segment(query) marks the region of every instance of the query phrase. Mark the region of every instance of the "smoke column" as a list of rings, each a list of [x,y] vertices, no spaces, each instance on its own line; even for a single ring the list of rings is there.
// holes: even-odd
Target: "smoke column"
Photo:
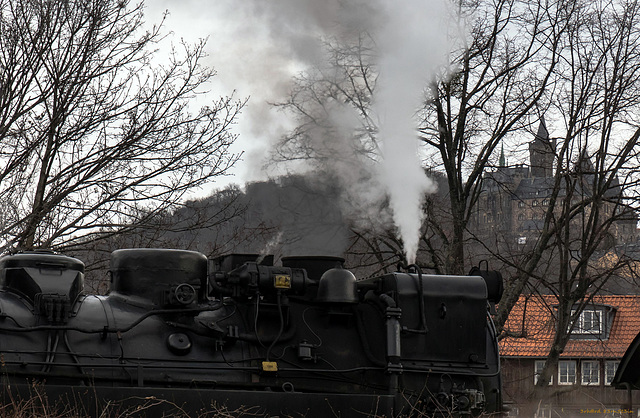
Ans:
[[[374,204],[388,198],[393,219],[403,243],[408,262],[414,262],[418,245],[423,212],[421,207],[426,193],[435,191],[435,187],[423,171],[419,157],[415,113],[421,107],[425,85],[435,77],[436,69],[446,64],[445,57],[449,47],[445,0],[405,0],[398,2],[387,0],[255,0],[244,2],[233,1],[228,10],[237,14],[229,17],[231,22],[241,16],[242,25],[238,24],[238,38],[250,39],[249,30],[254,30],[260,46],[268,39],[268,54],[259,53],[260,62],[242,62],[242,74],[254,83],[268,75],[268,83],[279,88],[282,97],[272,97],[269,101],[276,102],[286,97],[288,83],[293,74],[284,70],[292,67],[298,71],[320,65],[324,57],[320,39],[342,39],[345,35],[367,31],[375,41],[376,68],[379,72],[372,108],[378,119],[378,137],[381,153],[376,164],[371,165],[371,160],[354,158],[335,158],[321,163],[327,165],[324,170],[342,177],[341,183],[353,208],[372,209],[371,219],[387,220],[384,214],[372,213],[381,206]],[[349,109],[340,109],[341,103],[332,103],[335,119],[330,121],[336,133],[335,139],[318,134],[318,146],[334,146],[336,156],[349,157],[349,141],[358,122],[350,115]],[[269,121],[264,116],[255,120],[255,131],[268,131]],[[254,112],[264,104],[249,101]],[[260,162],[248,160],[250,166],[261,166]]]
[[[434,78],[438,67],[443,65],[446,51],[441,49],[446,43],[446,31],[436,19],[445,15],[444,3],[436,1],[425,2],[411,1],[398,8],[388,4],[384,14],[387,18],[377,37],[379,76],[374,99],[374,109],[379,117],[379,138],[382,143],[381,180],[387,189],[394,220],[404,244],[407,261],[413,263],[416,256],[423,217],[422,205],[426,193],[435,192],[435,185],[425,174],[418,156],[417,127],[414,114],[421,104],[423,88]]]

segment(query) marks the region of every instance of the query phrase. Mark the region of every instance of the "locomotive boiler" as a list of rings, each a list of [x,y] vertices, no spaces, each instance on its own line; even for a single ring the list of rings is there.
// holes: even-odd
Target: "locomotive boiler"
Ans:
[[[111,289],[107,297],[83,293],[84,264],[77,259],[48,252],[26,252],[0,258],[0,358],[4,397],[27,396],[37,382],[50,399],[79,400],[87,415],[94,415],[114,400],[164,399],[194,417],[223,406],[227,412],[238,408],[269,416],[467,416],[501,411],[500,367],[496,334],[488,311],[501,297],[502,283],[499,273],[477,269],[468,276],[424,275],[417,266],[401,267],[400,271],[360,280],[343,267],[343,260],[335,257],[286,257],[276,267],[271,256],[236,254],[209,260],[199,252],[162,249],[123,249],[111,253]]]

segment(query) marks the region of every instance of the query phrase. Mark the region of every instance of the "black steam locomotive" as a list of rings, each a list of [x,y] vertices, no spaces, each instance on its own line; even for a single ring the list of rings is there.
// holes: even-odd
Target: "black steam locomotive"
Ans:
[[[342,260],[334,257],[291,257],[282,259],[282,266],[273,266],[273,256],[260,259],[254,255],[231,255],[209,260],[198,252],[160,249],[126,249],[113,252],[111,262],[111,291],[107,297],[83,294],[84,264],[77,259],[46,252],[21,253],[0,258],[0,369],[5,399],[28,395],[37,384],[50,400],[79,401],[87,415],[95,415],[112,401],[161,399],[196,417],[221,407],[226,411],[242,410],[270,416],[465,416],[501,411],[501,384],[497,340],[488,311],[501,296],[502,282],[498,273],[478,269],[470,276],[423,275],[415,265],[401,271],[359,281],[342,266]]]

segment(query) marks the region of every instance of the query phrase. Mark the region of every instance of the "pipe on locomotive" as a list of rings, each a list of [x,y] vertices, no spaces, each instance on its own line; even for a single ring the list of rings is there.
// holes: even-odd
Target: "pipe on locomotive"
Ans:
[[[418,299],[418,304],[420,320],[420,328],[416,329],[403,328],[403,331],[413,333],[421,334],[425,334],[428,332],[428,328],[426,324],[426,319],[424,301],[424,287],[422,275],[422,271],[417,264],[413,264],[405,265],[399,262],[397,266],[398,270],[403,269],[411,273],[413,269],[417,274],[418,288],[419,295],[421,295]]]

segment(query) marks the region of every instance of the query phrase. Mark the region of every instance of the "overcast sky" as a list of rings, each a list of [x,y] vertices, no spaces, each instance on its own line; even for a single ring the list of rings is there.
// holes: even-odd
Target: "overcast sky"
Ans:
[[[374,162],[358,153],[348,154],[358,140],[352,133],[369,124],[340,101],[328,103],[328,121],[335,129],[329,134],[319,133],[310,135],[314,147],[333,145],[329,150],[336,158],[317,159],[316,163],[325,166],[317,173],[333,173],[338,175],[346,199],[353,202],[353,207],[375,207],[388,196],[394,223],[398,227],[411,263],[415,254],[422,217],[421,206],[426,193],[435,191],[434,183],[426,177],[418,153],[415,112],[424,99],[423,88],[448,62],[449,43],[458,31],[443,0],[404,0],[400,2],[389,0],[179,0],[148,0],[148,22],[159,22],[164,11],[168,11],[166,27],[174,32],[174,38],[190,41],[208,37],[209,66],[217,70],[218,75],[212,87],[211,98],[229,94],[235,89],[239,98],[250,97],[248,105],[238,123],[239,138],[236,149],[245,151],[245,156],[235,171],[237,183],[260,179],[261,156],[286,129],[289,122],[278,115],[267,103],[282,101],[286,96],[292,76],[310,66],[323,65],[322,39],[346,40],[355,33],[368,33],[375,42],[374,56],[377,75],[374,96],[371,101],[371,114],[376,119],[378,155]],[[326,181],[336,181],[333,174]],[[356,117],[345,117],[350,112]]]
[[[240,136],[234,149],[237,153],[244,150],[244,157],[234,171],[234,177],[226,180],[240,184],[247,181],[263,179],[260,169],[260,158],[271,140],[286,129],[286,121],[267,104],[279,100],[288,89],[287,84],[293,75],[304,67],[296,58],[297,53],[291,50],[290,43],[273,31],[275,20],[270,18],[268,13],[256,11],[252,1],[224,0],[207,1],[197,0],[146,0],[146,20],[148,24],[160,22],[165,11],[169,12],[165,22],[166,29],[172,32],[173,42],[179,42],[181,38],[192,43],[207,37],[207,65],[215,69],[217,73],[213,80],[208,98],[211,100],[234,93],[237,98],[251,98],[235,129]],[[224,185],[225,180],[213,188]]]

